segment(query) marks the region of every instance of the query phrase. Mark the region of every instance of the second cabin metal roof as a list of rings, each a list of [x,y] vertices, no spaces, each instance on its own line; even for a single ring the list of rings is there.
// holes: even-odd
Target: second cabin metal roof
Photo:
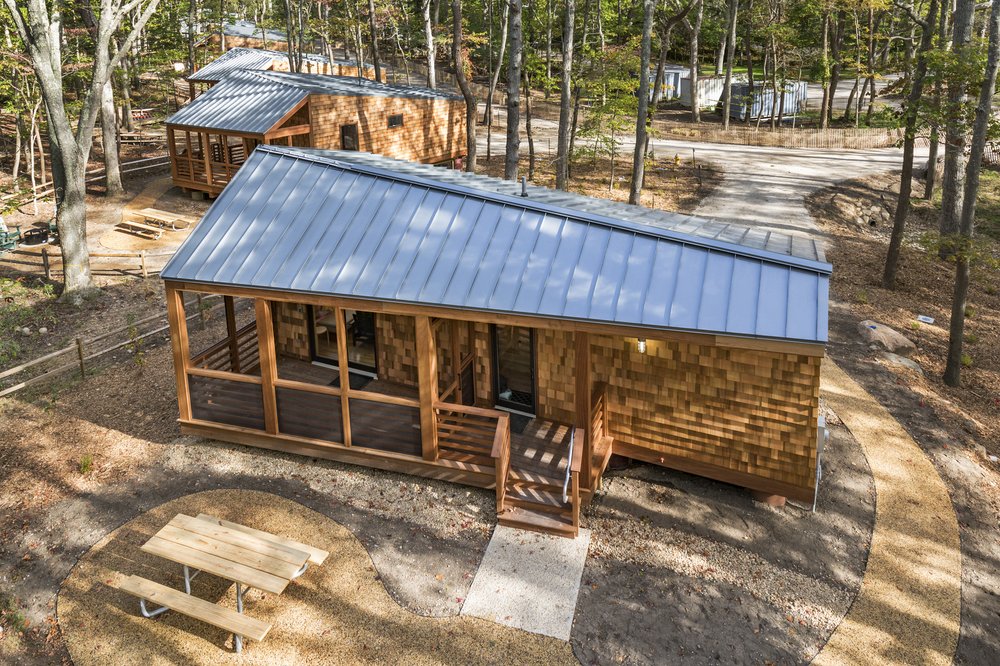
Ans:
[[[221,80],[234,71],[243,70],[269,70],[275,61],[288,62],[288,52],[237,47],[228,51],[186,78],[190,81],[198,81],[213,82]],[[331,63],[327,57],[313,54],[303,54],[303,60],[325,64]],[[357,62],[346,60],[335,60],[334,64],[349,66],[357,66]],[[365,65],[366,70],[374,69],[369,65]]]
[[[572,206],[572,197],[557,204],[536,199],[537,188],[530,188],[528,198],[495,191],[491,178],[466,175],[462,183],[445,182],[430,175],[434,168],[420,175],[391,168],[408,163],[351,153],[259,145],[160,274],[164,279],[209,285],[233,285],[284,292],[305,293],[641,327],[819,343],[827,341],[829,265],[824,262],[610,216]],[[677,215],[680,226],[693,218]]]
[[[461,98],[449,93],[436,90],[380,83],[365,78],[328,75],[246,70],[238,70],[230,73],[218,83],[183,107],[165,122],[170,125],[253,134],[262,134],[273,128],[286,114],[311,94],[320,95],[460,100]]]

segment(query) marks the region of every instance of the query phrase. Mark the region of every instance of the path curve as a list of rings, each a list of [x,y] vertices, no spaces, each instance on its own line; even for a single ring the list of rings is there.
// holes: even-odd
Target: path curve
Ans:
[[[904,429],[881,404],[827,357],[823,365],[821,389],[825,400],[862,446],[873,474],[876,493],[876,517],[868,561],[860,589],[852,607],[812,664],[819,666],[871,663],[890,664],[952,664],[959,636],[961,616],[961,549],[958,523],[947,488],[928,457]]]

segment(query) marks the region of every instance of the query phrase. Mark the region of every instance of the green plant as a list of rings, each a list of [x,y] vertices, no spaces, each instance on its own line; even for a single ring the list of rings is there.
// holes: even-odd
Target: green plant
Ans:
[[[13,595],[5,592],[0,592],[0,626],[7,626],[22,634],[27,628],[29,623],[18,607],[17,601]]]
[[[965,335],[965,342],[971,344],[975,344],[978,340],[978,336],[974,333],[969,333]]]
[[[861,290],[857,293],[856,298],[857,302],[861,304],[869,304],[869,299],[868,294],[866,290]]]
[[[968,353],[963,353],[961,357],[961,365],[964,367],[969,367],[972,365],[973,361],[972,357]]]
[[[911,321],[909,325],[911,330],[915,331],[920,329],[922,324],[918,321]]]
[[[975,308],[971,306],[966,306],[965,309],[965,317],[968,318],[972,318],[975,316],[975,312],[976,312]]]
[[[88,474],[91,470],[93,465],[93,458],[92,454],[83,454],[80,459],[78,465],[80,474],[84,475]]]
[[[135,323],[136,320],[134,314],[129,314],[127,318],[128,324],[127,333],[129,341],[126,347],[133,355],[134,362],[141,368],[145,365],[145,355],[142,342],[142,338]]]

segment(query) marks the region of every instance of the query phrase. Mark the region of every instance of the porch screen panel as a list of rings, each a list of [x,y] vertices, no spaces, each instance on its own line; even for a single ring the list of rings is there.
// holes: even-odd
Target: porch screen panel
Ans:
[[[279,433],[339,443],[343,442],[340,396],[277,387],[276,391]]]
[[[349,399],[352,446],[369,448],[411,455],[420,456],[422,452],[419,408],[352,398]]]
[[[189,375],[188,381],[190,392],[192,415],[194,419],[264,431],[264,421],[262,388],[259,384]]]

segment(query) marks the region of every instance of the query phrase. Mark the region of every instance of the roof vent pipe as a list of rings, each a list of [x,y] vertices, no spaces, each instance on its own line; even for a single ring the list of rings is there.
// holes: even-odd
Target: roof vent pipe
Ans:
[[[521,196],[523,197],[527,197],[528,195],[526,187],[526,177],[522,176],[521,181]]]

